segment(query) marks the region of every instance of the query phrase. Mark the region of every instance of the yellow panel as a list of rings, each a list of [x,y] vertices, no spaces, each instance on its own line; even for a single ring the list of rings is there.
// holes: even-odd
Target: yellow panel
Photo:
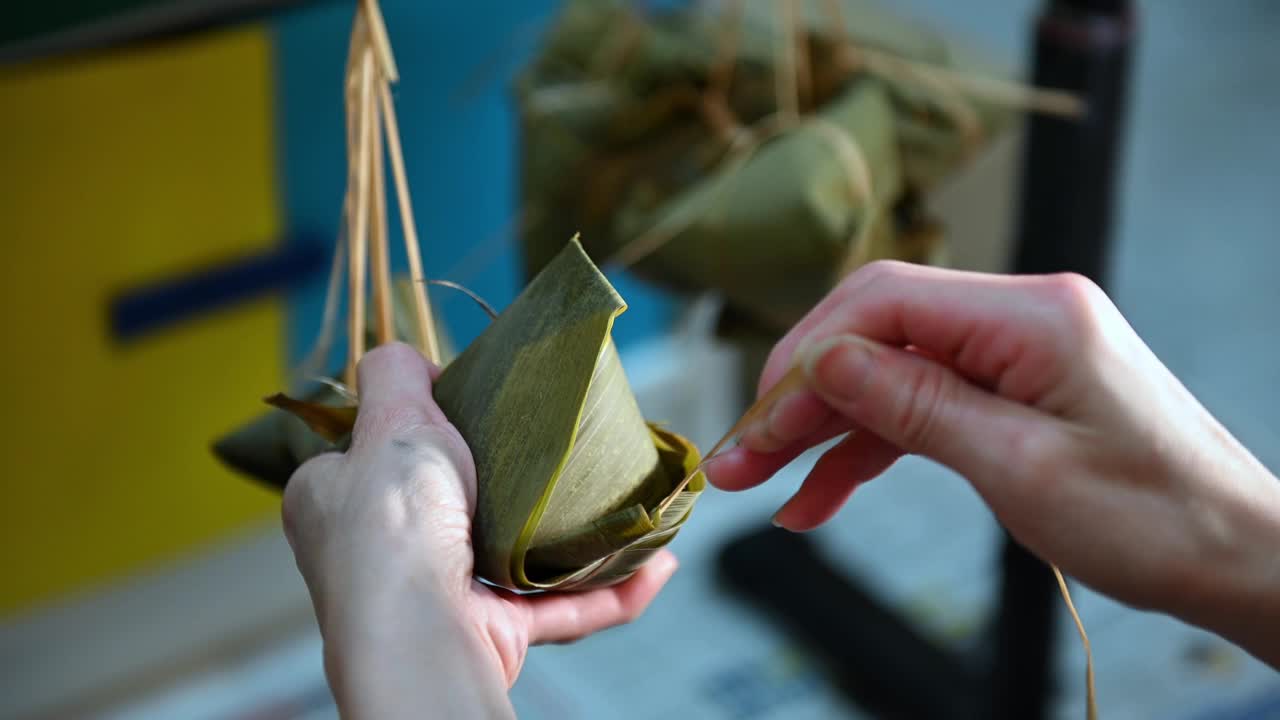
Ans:
[[[271,47],[265,31],[255,28],[88,59],[0,71],[0,236],[8,255],[0,266],[0,379],[9,396],[0,438],[0,561],[0,615],[163,561],[276,511],[279,499],[225,473],[209,457],[209,440],[259,408],[256,399],[280,384],[284,314],[279,300],[264,300],[205,317],[130,345],[114,345],[107,334],[107,301],[117,290],[268,248],[281,230],[274,188]]]

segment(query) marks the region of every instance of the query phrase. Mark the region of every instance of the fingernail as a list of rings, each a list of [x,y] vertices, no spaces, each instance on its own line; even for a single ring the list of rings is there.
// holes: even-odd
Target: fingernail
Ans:
[[[671,553],[667,553],[659,557],[662,564],[660,570],[664,573],[669,576],[675,573],[679,567],[679,562],[677,557]]]
[[[777,515],[776,514],[770,523],[775,527],[794,534],[806,534],[809,530],[798,530],[792,527],[790,527],[784,524],[777,519]],[[780,510],[779,515],[783,512]]]
[[[784,444],[770,433],[767,422],[762,421],[746,429],[741,440],[742,446],[754,452],[768,454],[781,450]]]
[[[803,365],[814,389],[827,396],[848,403],[856,401],[871,371],[873,362],[872,353],[874,344],[854,335],[839,335],[826,338],[805,351],[803,358]]]
[[[782,397],[771,407],[765,417],[750,425],[743,433],[741,440],[745,440],[744,445],[757,452],[768,453],[782,450],[791,439],[782,437],[776,432],[778,424],[778,418],[785,403],[789,401],[799,393],[792,393]]]
[[[788,513],[794,502],[796,495],[793,495],[791,499],[784,503],[775,513],[772,519],[772,523],[774,526],[794,534],[801,535],[811,532],[817,528],[817,526],[809,526],[802,519],[800,523],[793,522],[789,522],[781,518]],[[796,511],[791,511],[791,515],[795,515]]]
[[[776,401],[770,409],[764,421],[765,425],[772,430],[776,428],[784,408],[790,404],[794,404],[803,391],[793,391],[784,395]]]

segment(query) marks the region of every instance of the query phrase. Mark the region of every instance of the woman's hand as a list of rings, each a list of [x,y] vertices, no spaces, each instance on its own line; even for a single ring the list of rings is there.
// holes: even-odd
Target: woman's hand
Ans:
[[[475,469],[467,446],[432,398],[432,380],[439,372],[408,345],[394,344],[369,351],[359,366],[360,409],[349,452],[320,456],[303,465],[288,484],[283,503],[284,528],[311,593],[325,643],[327,674],[343,714],[364,717],[419,717],[427,707],[438,717],[492,717],[512,714],[505,690],[515,681],[530,644],[568,641],[637,618],[677,568],[674,556],[664,550],[624,584],[590,592],[523,596],[481,584],[472,577],[471,521],[476,497]]]
[[[805,366],[809,385],[778,402],[768,418],[746,432],[739,447],[710,464],[711,481],[723,489],[742,490],[763,482],[806,449],[847,432],[848,436],[822,456],[795,496],[778,511],[774,522],[793,530],[808,530],[830,519],[858,485],[880,474],[904,453],[924,454],[967,477],[1001,522],[1023,545],[1099,590],[1139,607],[1160,609],[1218,631],[1275,664],[1280,664],[1280,483],[1210,415],[1153,355],[1097,286],[1078,276],[995,276],[884,262],[868,265],[845,280],[775,347],[759,384],[764,393],[797,362]]]

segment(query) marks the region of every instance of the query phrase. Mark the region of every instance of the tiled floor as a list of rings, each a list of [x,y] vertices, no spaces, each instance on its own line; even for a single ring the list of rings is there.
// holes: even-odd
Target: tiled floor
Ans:
[[[1273,469],[1280,469],[1280,288],[1275,280],[1280,258],[1280,97],[1275,78],[1280,71],[1280,4],[1266,0],[1161,0],[1144,4],[1112,295],[1140,334],[1197,395]],[[513,695],[523,718],[857,718],[824,684],[817,669],[778,631],[722,594],[712,581],[712,556],[733,532],[762,524],[795,486],[796,474],[741,496],[709,495],[676,544],[684,567],[642,621],[573,646],[537,649]],[[989,600],[995,526],[963,481],[929,463],[908,460],[865,490],[820,537],[821,545],[943,636],[961,637],[975,629]],[[1081,590],[1076,599],[1094,640],[1101,702],[1105,718],[1280,718],[1280,676],[1220,642],[1166,618],[1138,613]],[[250,662],[237,664],[143,707],[133,707],[123,717],[246,717],[245,706],[271,700],[257,717],[332,717],[320,671],[318,640],[308,633]],[[1015,61],[1036,3],[1029,0],[912,0],[900,4],[964,30]],[[1060,717],[1082,718],[1081,656],[1072,628],[1063,622]]]

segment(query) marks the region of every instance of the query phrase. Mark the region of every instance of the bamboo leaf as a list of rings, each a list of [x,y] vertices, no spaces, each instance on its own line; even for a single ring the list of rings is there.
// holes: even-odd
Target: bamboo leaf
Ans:
[[[354,426],[357,411],[356,407],[336,407],[292,398],[282,393],[278,393],[266,398],[265,403],[286,411],[304,421],[310,429],[328,441],[333,443],[348,435]]]
[[[683,475],[661,461],[657,445],[635,402],[609,334],[614,320],[626,306],[575,240],[569,243],[508,309],[444,371],[436,387],[436,398],[471,447],[481,479],[474,530],[478,574],[497,584],[524,589],[586,584],[586,580],[562,573],[566,566],[580,566],[584,547],[611,551],[636,541],[650,532],[648,513],[664,501]],[[574,556],[555,559],[560,551]]]
[[[574,239],[488,328],[446,368],[435,384],[435,398],[471,448],[477,471],[477,505],[473,526],[476,573],[485,580],[516,590],[579,589],[611,584],[625,579],[679,532],[705,485],[696,448],[681,436],[644,422],[610,336],[613,323],[626,305]],[[320,396],[299,400],[280,394],[269,399],[278,409],[217,443],[218,456],[233,467],[280,486],[307,457],[345,445],[355,419],[356,408],[342,406],[332,389],[324,388]]]
[[[333,443],[313,431],[303,419],[285,410],[276,409],[262,415],[215,441],[212,449],[216,457],[233,470],[276,488],[283,488],[298,466],[310,458],[325,452],[345,449],[347,437],[339,437]],[[323,386],[301,402],[308,405],[339,405],[347,402],[335,389]]]
[[[568,233],[583,230],[591,256],[603,264],[618,263],[663,286],[683,292],[718,291],[732,309],[777,333],[793,324],[848,270],[875,259],[925,260],[912,229],[897,222],[898,210],[914,196],[937,186],[1012,122],[1018,102],[979,91],[961,79],[990,74],[990,65],[942,35],[869,3],[832,0],[843,12],[837,17],[810,2],[792,20],[802,37],[780,54],[780,3],[736,3],[742,17],[728,18],[707,4],[666,12],[637,13],[621,0],[569,0],[517,87],[523,130],[523,203],[536,219],[523,237],[529,269],[536,271],[551,259]],[[780,105],[776,80],[793,69],[807,68],[799,101],[799,118]],[[599,69],[599,40],[638,26],[621,60]]]

